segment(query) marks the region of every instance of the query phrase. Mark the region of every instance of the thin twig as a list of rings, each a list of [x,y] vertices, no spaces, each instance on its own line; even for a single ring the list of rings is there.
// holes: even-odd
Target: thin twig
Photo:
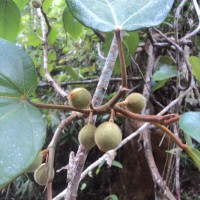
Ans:
[[[44,68],[45,76],[47,80],[52,86],[55,90],[56,91],[62,96],[66,98],[67,98],[67,94],[56,82],[52,77],[49,72],[48,69],[48,40],[47,38],[48,34],[48,30],[46,26],[46,21],[44,16],[40,8],[38,8],[37,11],[38,15],[40,19],[41,26],[42,32],[42,38],[43,52],[44,64]]]
[[[197,0],[193,0],[193,4],[195,8],[199,22],[197,28],[190,33],[185,36],[182,38],[181,37],[181,41],[182,41],[186,40],[194,35],[196,35],[200,30],[200,8],[198,4]]]
[[[62,87],[65,87],[69,85],[80,85],[97,83],[99,82],[99,78],[95,78],[97,79],[88,80],[72,81],[64,82],[60,83],[61,88]],[[129,77],[128,76],[127,81],[138,81],[142,80],[142,77]],[[48,87],[51,85],[47,82],[41,82],[36,86],[41,87]],[[122,78],[110,78],[110,81],[108,82],[118,82],[122,81]]]
[[[119,53],[119,57],[121,70],[122,82],[122,87],[126,88],[127,86],[127,76],[126,67],[125,60],[124,56],[122,43],[121,40],[121,30],[117,29],[115,32],[116,39]]]
[[[175,176],[176,190],[177,200],[181,200],[181,196],[180,181],[180,152],[178,149],[176,152],[176,156],[175,171]],[[178,129],[177,124],[175,124],[173,126],[174,134],[178,139],[179,137],[179,133]]]

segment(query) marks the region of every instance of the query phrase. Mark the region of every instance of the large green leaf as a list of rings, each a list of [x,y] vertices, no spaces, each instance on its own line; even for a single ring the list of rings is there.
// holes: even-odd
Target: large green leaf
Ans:
[[[180,122],[179,120],[180,127],[185,133],[189,135],[194,139],[198,141],[200,144],[200,112],[187,112],[182,115],[181,114]]]
[[[66,0],[66,1],[71,12],[79,21],[90,28],[105,32],[109,32],[118,29],[125,30],[129,31],[149,27],[155,26],[163,22],[171,8],[173,4],[174,0],[167,0],[163,1],[153,0],[143,0],[141,1],[135,0],[79,0]]]
[[[199,58],[195,56],[191,56],[190,55],[189,60],[192,66],[192,72],[193,74],[200,83],[200,58]]]
[[[17,36],[20,24],[20,13],[19,9],[15,3],[11,0],[0,0],[0,38],[3,38],[8,40],[14,42]]]
[[[21,174],[30,166],[37,156],[44,143],[46,132],[45,124],[41,114],[38,110],[27,102],[27,97],[35,91],[37,82],[35,69],[33,63],[27,54],[22,50],[6,40],[0,39],[0,111],[0,188],[4,185],[11,181],[16,177]]]
[[[200,171],[200,151],[198,151],[198,150],[194,148],[188,147],[188,151],[187,152],[193,160],[195,164],[198,168]]]

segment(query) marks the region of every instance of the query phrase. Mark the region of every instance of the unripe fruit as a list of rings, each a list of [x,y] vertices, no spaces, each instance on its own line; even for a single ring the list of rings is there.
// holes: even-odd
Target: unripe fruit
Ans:
[[[32,0],[32,2],[31,2],[33,7],[36,8],[40,8],[42,5],[42,1],[40,0]]]
[[[139,113],[145,108],[146,104],[146,100],[144,96],[142,94],[138,93],[133,93],[129,95],[128,95],[126,99],[125,98],[126,106],[128,109],[129,110],[134,113]]]
[[[75,108],[79,109],[83,109],[88,108],[91,102],[92,97],[89,91],[84,88],[77,88],[73,90],[72,90],[69,95],[69,97],[68,95],[69,104]]]
[[[79,143],[85,147],[85,149],[90,150],[94,145],[95,147],[94,135],[96,128],[95,126],[91,124],[88,124],[84,126],[80,131],[78,136],[79,142]]]
[[[46,185],[48,176],[48,167],[46,163],[41,164],[35,171],[34,174],[34,179],[39,185],[44,186]],[[54,170],[53,172],[53,177],[50,177],[53,179],[55,174]]]
[[[101,151],[106,152],[117,147],[121,142],[122,140],[122,134],[120,129],[115,123],[111,122],[107,121],[109,122],[105,122],[98,126],[95,132],[95,141],[98,147]]]
[[[26,172],[28,173],[32,173],[41,165],[42,161],[42,155],[40,152],[35,160],[27,170]]]

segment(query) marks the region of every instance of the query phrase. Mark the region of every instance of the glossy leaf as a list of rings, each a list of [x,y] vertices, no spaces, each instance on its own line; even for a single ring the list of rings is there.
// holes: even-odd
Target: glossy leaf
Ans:
[[[178,73],[177,72],[176,68],[174,66],[163,63],[159,63],[158,65],[159,69],[160,70],[158,70],[154,73],[152,77],[154,81],[161,81],[174,77],[176,77]]]
[[[197,150],[197,149],[189,147],[187,152],[193,160],[195,164],[198,168],[200,171],[200,151]]]
[[[13,0],[0,0],[0,38],[3,38],[8,40],[14,42],[17,36],[19,30],[20,22],[20,11],[19,9]]]
[[[184,133],[189,135],[194,139],[198,141],[200,144],[200,122],[199,124],[200,120],[200,112],[187,112],[182,115],[181,114],[180,122],[179,120],[180,127],[184,132]]]
[[[189,59],[190,62],[192,66],[192,73],[200,83],[200,58],[199,58],[195,56],[191,56]]]
[[[65,31],[70,34],[72,38],[76,39],[81,34],[82,30],[82,26],[71,14],[68,8],[66,8],[63,13],[63,22]]]
[[[0,188],[11,181],[26,170],[36,158],[44,143],[46,133],[45,128],[45,124],[41,114],[38,110],[27,102],[27,97],[35,91],[37,82],[35,69],[33,63],[27,54],[22,50],[6,40],[0,39],[0,115],[0,165]]]
[[[171,8],[173,4],[174,0],[165,0],[164,4],[163,1],[151,0],[145,0],[141,1],[135,0],[106,0],[102,1],[98,0],[66,0],[66,1],[71,12],[80,22],[89,27],[100,31],[107,32],[113,31],[117,29],[125,30],[129,31],[158,25],[163,22]]]

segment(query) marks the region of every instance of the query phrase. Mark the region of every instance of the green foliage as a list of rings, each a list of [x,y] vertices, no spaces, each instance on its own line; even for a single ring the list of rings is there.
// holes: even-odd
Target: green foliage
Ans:
[[[71,12],[74,16],[76,18],[82,23],[87,26],[93,29],[105,32],[109,32],[113,31],[118,28],[121,30],[131,31],[147,27],[155,26],[161,23],[165,19],[173,4],[175,0],[166,0],[164,4],[160,1],[151,0],[137,1],[139,0],[125,1],[117,0],[110,2],[111,1],[100,2],[102,1],[82,0],[66,0],[66,1]],[[162,10],[162,12],[159,11]]]
[[[197,150],[197,149],[189,147],[187,152],[193,160],[196,166],[197,166],[199,170],[200,172],[200,151]]]
[[[103,200],[118,200],[118,197],[115,195],[110,195]]]
[[[200,122],[199,124],[200,118],[200,112],[187,112],[182,115],[181,114],[180,122],[179,120],[180,127],[185,133],[189,135],[194,139],[200,143],[200,136],[199,132],[200,128]]]
[[[1,0],[0,3],[0,38],[3,38],[10,41],[14,42],[17,36],[19,30],[20,22],[20,11],[16,4],[11,0],[5,0],[7,1]]]
[[[126,65],[127,67],[131,62],[131,56],[134,56],[135,53],[139,43],[139,37],[138,32],[130,32],[126,33],[123,39],[123,47],[125,59]],[[113,37],[114,36],[113,33],[105,33],[105,42],[103,46],[104,51],[105,55],[107,55],[109,51]],[[119,58],[118,58],[115,65],[114,71],[115,75],[120,75],[121,71],[120,70],[120,63]]]
[[[114,166],[118,168],[121,168],[122,170],[123,167],[121,163],[115,160],[112,161],[112,166]]]
[[[24,8],[28,3],[29,2],[31,1],[29,0],[14,0],[14,1],[20,10],[23,10]]]
[[[200,58],[199,58],[195,56],[190,56],[189,60],[192,66],[192,73],[196,78],[200,83]]]
[[[155,81],[156,84],[153,86],[152,90],[155,91],[159,89],[164,86],[169,79],[173,77],[176,77],[178,75],[177,71],[175,67],[169,64],[165,63],[161,63],[160,61],[157,65],[158,70],[154,73],[152,77],[153,81]]]
[[[6,40],[0,39],[0,86],[0,112],[1,116],[0,125],[1,132],[0,133],[1,140],[0,141],[0,187],[1,187],[11,181],[26,170],[36,158],[43,145],[46,133],[45,128],[45,124],[39,111],[27,102],[26,98],[34,92],[36,87],[36,75],[34,66],[28,55],[25,52]]]
[[[71,14],[68,8],[66,8],[63,13],[63,21],[64,27],[66,32],[69,33],[72,38],[77,39],[82,32],[82,26]]]

